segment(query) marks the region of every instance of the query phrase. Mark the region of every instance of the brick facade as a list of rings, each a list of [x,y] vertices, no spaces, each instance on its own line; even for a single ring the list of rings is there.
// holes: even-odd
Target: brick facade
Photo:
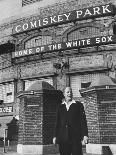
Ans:
[[[98,102],[97,98],[98,100],[97,93],[95,92],[91,92],[93,93],[89,93],[84,95],[85,103],[85,108],[86,116],[87,120],[88,128],[89,141],[90,143],[99,144],[100,142],[100,136],[99,121],[98,106]]]
[[[55,115],[53,111],[54,109],[54,105],[50,98],[46,98],[52,103],[48,105],[47,102],[43,105],[37,109],[35,108],[31,109],[31,106],[25,106],[26,102],[29,104],[33,102],[27,97],[20,101],[17,97],[17,93],[24,90],[25,80],[29,80],[45,78],[49,77],[53,79],[53,86],[58,90],[63,90],[65,86],[71,86],[70,79],[72,75],[79,75],[94,72],[107,72],[108,75],[115,77],[116,61],[116,53],[115,55],[116,45],[114,44],[112,45],[103,45],[91,47],[83,48],[78,48],[56,52],[33,55],[12,59],[11,53],[1,54],[0,57],[0,83],[2,84],[11,82],[15,83],[14,99],[14,103],[10,103],[14,106],[13,116],[20,115],[19,125],[19,143],[24,145],[33,144],[45,144],[52,143],[51,136],[52,138],[52,128],[54,120],[53,115]],[[46,3],[44,7],[44,0],[38,8],[36,4],[32,6],[36,6],[35,11],[26,5],[27,9],[26,11],[23,7],[23,11],[12,17],[8,21],[10,22],[1,21],[0,28],[0,45],[5,44],[8,40],[14,44],[15,44],[15,51],[24,50],[26,42],[32,38],[39,36],[51,36],[54,43],[63,42],[72,39],[75,34],[78,35],[76,39],[92,37],[98,36],[102,36],[113,35],[113,25],[116,23],[115,16],[110,16],[78,21],[51,27],[45,28],[38,30],[34,30],[15,35],[12,35],[12,30],[14,25],[17,25],[17,23],[24,22],[37,18],[42,18],[53,15],[65,13],[77,9],[77,10],[93,6],[97,6],[102,4],[106,4],[110,2],[116,5],[114,0],[109,1],[105,0],[99,1],[101,0],[92,1],[94,0],[55,0],[57,1],[51,0],[51,4]],[[113,130],[115,127],[115,92],[110,92],[113,97],[113,101],[110,105],[108,102],[105,102],[105,99],[109,101],[107,93],[106,95],[104,94],[108,91],[97,93],[99,92],[95,91],[94,92],[87,94],[85,98],[86,102],[85,109],[87,117],[90,139],[90,143],[97,144],[105,143],[109,144],[111,143],[115,144],[115,131]],[[61,66],[63,62],[67,62],[67,66],[63,68],[55,68],[54,64],[58,62]],[[37,125],[42,122],[44,123],[43,127]],[[38,130],[41,132],[37,134],[41,136],[40,137],[35,134]],[[40,101],[44,102],[42,97],[40,97]],[[32,119],[34,120],[35,124],[30,120]],[[26,133],[23,133],[24,129],[26,130]],[[33,104],[38,104],[35,99],[35,103]],[[43,133],[44,137],[41,137]],[[35,136],[35,139],[31,138]],[[101,97],[106,96],[103,98]]]
[[[92,87],[88,90],[90,91],[84,91],[83,96],[85,99],[85,105],[87,120],[88,124],[89,136],[89,144],[87,147],[88,153],[93,152],[96,150],[96,153],[101,154],[104,152],[105,146],[106,148],[106,152],[112,152],[112,154],[115,154],[116,149],[113,149],[113,144],[115,148],[116,136],[115,137],[116,126],[116,113],[115,115],[116,107],[116,101],[115,97],[116,91],[116,86],[114,83],[114,86],[105,86]],[[109,146],[109,150],[107,150],[108,148]],[[107,85],[107,83],[105,84]],[[95,147],[96,145],[96,149]],[[82,91],[83,93],[83,90]]]

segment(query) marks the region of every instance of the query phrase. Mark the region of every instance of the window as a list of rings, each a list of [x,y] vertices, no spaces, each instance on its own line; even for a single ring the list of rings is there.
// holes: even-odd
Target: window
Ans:
[[[53,81],[52,78],[39,78],[41,79],[36,80],[38,79],[26,80],[25,81],[25,90],[27,90],[31,85],[37,81],[43,81],[47,82],[52,85],[53,85]]]
[[[78,29],[77,29],[73,31],[68,34],[68,41],[76,40],[81,39],[90,38],[98,36],[102,36],[104,34],[101,33],[99,28],[93,27],[86,27]]]
[[[92,81],[93,81],[97,78],[103,75],[105,75],[105,73],[91,73],[89,74],[84,74],[72,76],[70,76],[70,85],[72,88],[73,93],[73,97],[81,97],[81,95],[79,91],[80,89],[89,87]]]
[[[22,0],[22,6],[25,6],[36,2],[43,1],[41,0]]]
[[[0,100],[3,100],[4,103],[9,103],[14,102],[14,83],[8,83],[4,84],[0,84]]]
[[[50,36],[39,36],[35,37],[31,39],[26,42],[25,43],[25,49],[28,48],[40,46],[50,44],[52,44],[52,37]]]

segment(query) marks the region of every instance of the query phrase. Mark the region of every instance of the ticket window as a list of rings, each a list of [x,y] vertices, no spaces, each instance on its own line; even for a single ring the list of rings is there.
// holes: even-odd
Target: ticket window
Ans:
[[[103,75],[105,75],[105,73],[89,73],[91,74],[84,73],[86,74],[79,74],[74,76],[70,76],[70,85],[72,88],[73,96],[74,98],[78,98],[79,97],[80,99],[81,95],[79,91],[80,89],[87,88],[91,85],[91,82],[95,80],[97,78]]]

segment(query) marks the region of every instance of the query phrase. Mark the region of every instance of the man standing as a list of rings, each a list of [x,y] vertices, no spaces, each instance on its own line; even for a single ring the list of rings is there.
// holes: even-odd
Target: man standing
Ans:
[[[82,140],[84,144],[86,144],[88,140],[88,132],[86,118],[84,108],[82,104],[83,103],[77,102],[74,99],[73,101],[72,91],[71,87],[66,87],[64,91],[64,101],[59,106],[57,112],[57,117],[55,131],[55,135],[53,139],[53,143],[56,144],[58,143],[59,145],[59,149],[60,155],[82,155]]]

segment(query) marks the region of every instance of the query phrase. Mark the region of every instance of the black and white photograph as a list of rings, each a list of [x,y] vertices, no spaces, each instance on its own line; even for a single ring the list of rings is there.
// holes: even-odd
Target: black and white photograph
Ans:
[[[116,155],[116,0],[0,0],[0,155]]]

